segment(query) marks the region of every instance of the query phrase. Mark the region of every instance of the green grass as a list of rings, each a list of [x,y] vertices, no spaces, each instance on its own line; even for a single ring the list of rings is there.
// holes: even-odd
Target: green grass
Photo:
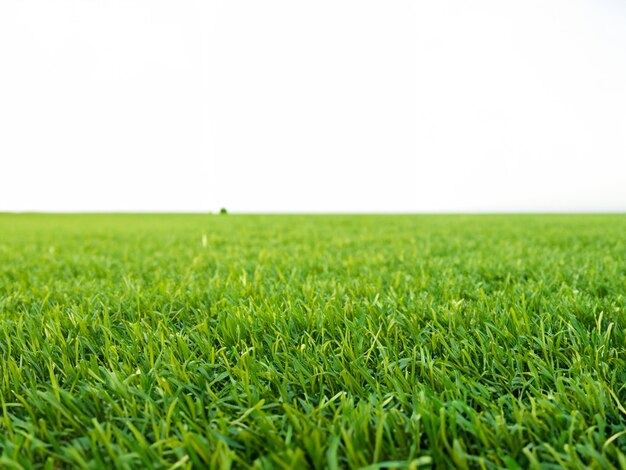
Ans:
[[[626,468],[626,215],[410,216],[69,215],[0,215],[0,467],[13,468],[175,468],[389,468],[393,467],[522,468]]]

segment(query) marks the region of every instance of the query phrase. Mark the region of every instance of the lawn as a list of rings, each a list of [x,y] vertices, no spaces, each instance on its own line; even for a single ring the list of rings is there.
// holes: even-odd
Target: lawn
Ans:
[[[475,468],[626,467],[626,215],[353,216],[345,215],[1,215],[0,227],[0,467],[91,468],[417,468],[440,467]]]

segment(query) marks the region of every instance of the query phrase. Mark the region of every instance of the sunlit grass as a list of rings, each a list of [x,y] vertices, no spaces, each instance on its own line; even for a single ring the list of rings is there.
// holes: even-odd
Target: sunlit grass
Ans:
[[[230,468],[370,468],[447,466],[462,468],[538,468],[541,463],[570,468],[626,466],[626,216],[299,216],[173,215],[0,215],[0,467]]]

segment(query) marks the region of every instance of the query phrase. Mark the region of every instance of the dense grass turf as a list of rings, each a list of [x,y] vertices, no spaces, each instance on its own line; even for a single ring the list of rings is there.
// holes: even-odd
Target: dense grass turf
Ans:
[[[190,467],[323,468],[453,466],[460,468],[537,467],[542,464],[572,468],[626,466],[626,216],[301,216],[137,215],[0,215],[0,467]]]

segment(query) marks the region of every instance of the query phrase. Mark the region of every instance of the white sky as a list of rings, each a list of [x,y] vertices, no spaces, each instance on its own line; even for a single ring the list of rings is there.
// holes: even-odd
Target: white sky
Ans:
[[[619,0],[306,0],[0,0],[0,210],[79,211],[214,211],[224,206],[233,211],[336,211],[345,212],[482,211],[626,211],[626,2]]]

